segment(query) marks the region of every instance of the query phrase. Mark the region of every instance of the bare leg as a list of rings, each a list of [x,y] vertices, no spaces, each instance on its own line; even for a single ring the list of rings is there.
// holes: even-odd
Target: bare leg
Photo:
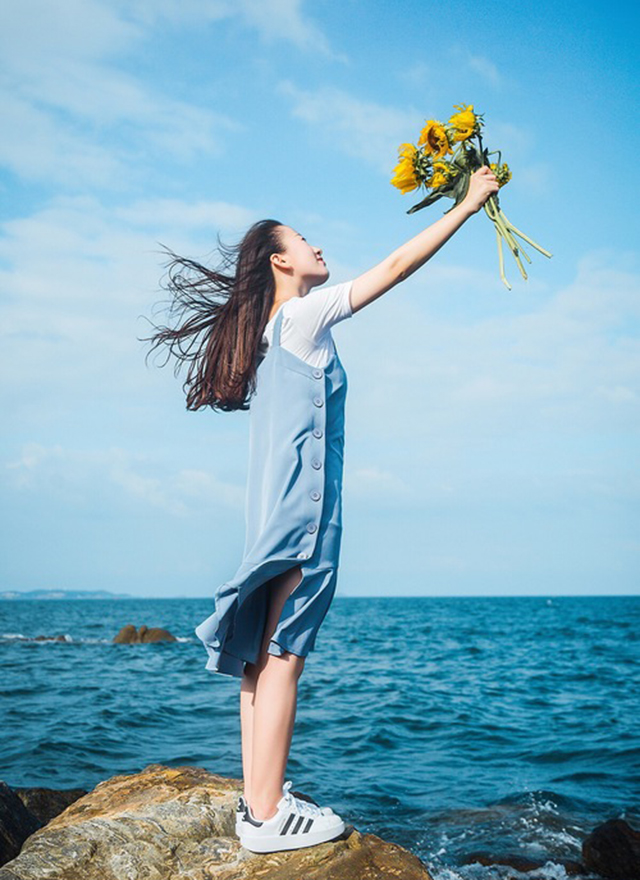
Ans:
[[[271,581],[269,607],[258,664],[247,664],[241,683],[241,716],[244,795],[257,819],[266,819],[275,814],[276,806],[282,795],[282,788],[294,727],[297,697],[297,684],[306,659],[287,652],[280,656],[269,654],[267,648],[277,625],[286,599],[302,580],[301,566],[296,566]]]

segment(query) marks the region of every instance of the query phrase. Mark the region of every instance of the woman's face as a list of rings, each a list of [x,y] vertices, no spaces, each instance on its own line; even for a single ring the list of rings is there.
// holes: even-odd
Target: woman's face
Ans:
[[[282,255],[293,269],[296,276],[308,283],[310,287],[317,286],[325,282],[329,276],[329,271],[322,256],[322,249],[308,243],[303,235],[290,227],[284,225],[281,229],[281,236],[286,252]]]

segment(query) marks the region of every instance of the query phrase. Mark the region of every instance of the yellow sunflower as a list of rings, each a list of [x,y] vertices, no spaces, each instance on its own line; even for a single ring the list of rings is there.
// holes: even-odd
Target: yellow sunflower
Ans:
[[[435,188],[443,185],[449,182],[454,175],[454,171],[448,163],[440,161],[435,161],[433,164],[433,174],[429,182],[430,187]]]
[[[403,194],[411,191],[417,188],[420,184],[416,173],[414,161],[418,149],[413,144],[407,143],[403,143],[398,147],[400,161],[394,170],[394,175],[391,180],[391,184],[397,187]]]
[[[418,146],[425,145],[425,153],[430,154],[437,160],[451,151],[445,127],[436,119],[427,121],[420,134],[418,141]]]
[[[475,133],[477,124],[477,118],[473,110],[473,105],[469,105],[465,108],[461,105],[453,105],[459,112],[451,117],[448,124],[454,129],[454,142],[458,142],[466,140]]]
[[[510,181],[512,176],[509,167],[505,162],[500,165],[496,163],[490,163],[490,167],[496,176],[499,187],[501,187]]]

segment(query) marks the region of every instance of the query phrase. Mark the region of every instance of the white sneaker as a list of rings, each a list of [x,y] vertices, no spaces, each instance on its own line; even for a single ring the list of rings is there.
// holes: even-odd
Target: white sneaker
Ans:
[[[239,837],[240,833],[241,822],[247,807],[247,803],[244,795],[240,795],[237,802],[236,811],[236,820],[235,824],[236,828],[236,833]],[[321,808],[321,812],[325,815],[330,815],[334,812],[330,806]],[[283,786],[283,794],[290,790],[293,781],[288,780]],[[311,800],[310,802],[315,805],[318,806],[315,801]],[[296,798],[297,800],[304,801],[304,798]]]
[[[283,796],[277,804],[277,811],[273,817],[265,820],[258,820],[252,815],[250,806],[245,802],[246,808],[239,822],[238,834],[241,845],[253,852],[273,852],[312,846],[332,839],[342,834],[345,829],[345,822],[329,808],[323,808],[295,797],[289,791],[292,783],[288,780],[283,787]]]
[[[240,829],[240,825],[245,812],[247,808],[247,803],[244,795],[240,795],[237,802],[236,811],[236,819],[235,823],[236,833],[239,837]]]

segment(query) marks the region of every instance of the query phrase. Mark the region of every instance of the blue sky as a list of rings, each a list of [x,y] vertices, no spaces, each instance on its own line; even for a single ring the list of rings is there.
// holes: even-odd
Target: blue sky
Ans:
[[[550,260],[531,248],[527,283],[506,253],[507,289],[499,279],[495,233],[483,211],[474,216],[422,269],[333,331],[349,380],[344,495],[344,536],[338,590],[343,595],[635,594],[638,583],[639,274],[636,215],[638,176],[633,160],[638,71],[632,50],[632,7],[614,17],[606,4],[530,4],[299,2],[295,0],[25,0],[2,6],[1,19],[2,91],[0,277],[2,320],[2,589],[105,589],[145,596],[208,596],[238,568],[243,545],[248,413],[187,412],[180,384],[170,369],[144,364],[144,320],[161,297],[162,243],[187,256],[215,260],[216,235],[234,244],[253,221],[269,216],[293,226],[324,251],[333,284],[356,277],[441,216],[449,201],[408,216],[417,194],[401,195],[390,183],[400,142],[415,141],[426,118],[448,119],[455,104],[470,104],[485,117],[485,145],[502,151],[514,177],[500,196],[507,217],[554,255]]]

